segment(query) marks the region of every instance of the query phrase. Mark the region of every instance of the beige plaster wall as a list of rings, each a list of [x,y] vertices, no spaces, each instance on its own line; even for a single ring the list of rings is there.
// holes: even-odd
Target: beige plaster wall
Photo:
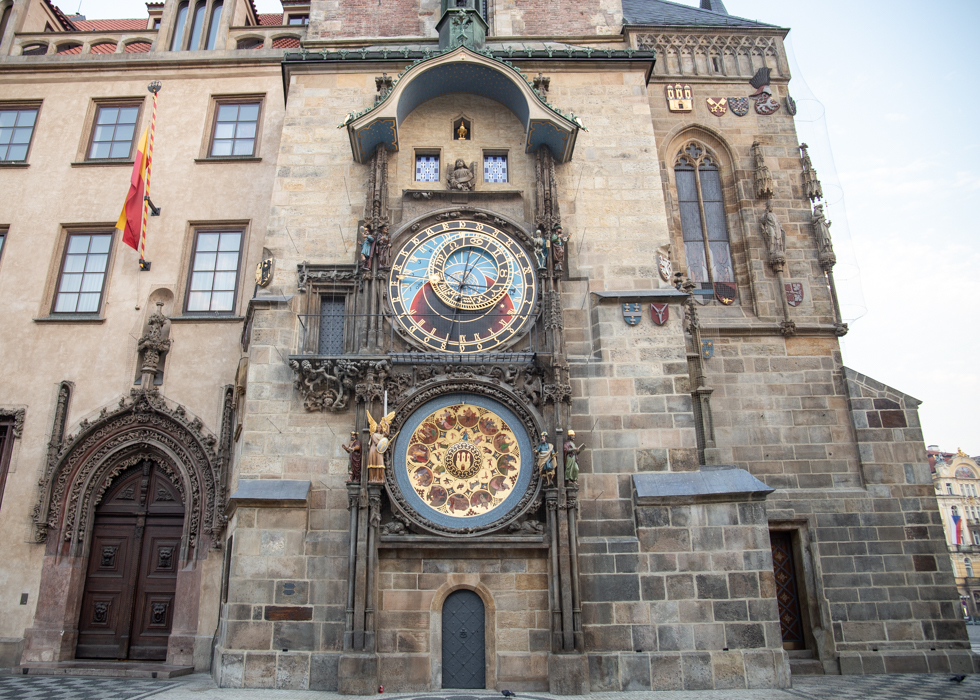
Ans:
[[[181,303],[191,248],[191,222],[239,221],[247,226],[236,313],[243,314],[253,288],[252,272],[261,252],[283,112],[278,65],[265,68],[197,69],[161,68],[151,71],[50,72],[27,75],[7,73],[0,84],[4,100],[43,100],[27,168],[0,168],[0,224],[10,227],[0,263],[0,298],[5,299],[5,331],[0,340],[0,361],[5,369],[0,385],[0,406],[27,408],[23,437],[16,441],[0,515],[0,529],[9,534],[0,544],[0,584],[8,594],[0,602],[0,637],[20,637],[32,622],[44,545],[31,544],[30,512],[37,498],[37,482],[43,470],[59,382],[66,379],[76,383],[67,423],[72,433],[82,418],[96,419],[98,410],[130,392],[137,369],[136,344],[150,309],[147,301],[152,290],[170,289]],[[85,121],[94,97],[146,96],[142,120],[148,124],[151,102],[145,87],[152,78],[162,80],[150,196],[163,212],[148,221],[147,259],[153,263],[151,272],[137,274],[138,253],[114,239],[101,323],[39,323],[33,319],[47,316],[63,250],[65,225],[83,224],[112,229],[127,193],[132,164],[72,167],[89,136],[90,122]],[[241,320],[229,322],[173,323],[162,393],[201,419],[213,434],[220,430],[222,386],[233,383],[238,363]],[[209,109],[212,94],[264,93],[259,163],[195,163],[210,132]],[[216,623],[219,574],[207,566],[198,632],[211,635]],[[30,594],[27,606],[18,605],[21,592]]]

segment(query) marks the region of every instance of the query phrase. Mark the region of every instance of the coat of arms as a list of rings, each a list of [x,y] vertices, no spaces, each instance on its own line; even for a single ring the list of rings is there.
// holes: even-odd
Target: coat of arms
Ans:
[[[684,84],[677,83],[665,85],[665,93],[669,111],[674,112],[691,112],[693,108],[692,89],[690,84]]]
[[[658,252],[657,257],[659,275],[663,281],[670,283],[672,275],[672,265],[668,256],[662,252]]]
[[[622,303],[624,319],[628,325],[633,326],[639,324],[642,315],[640,303]]]
[[[728,99],[723,97],[715,99],[710,97],[705,99],[709,110],[714,116],[721,117],[727,113],[728,109]]]
[[[796,102],[791,96],[787,95],[786,100],[786,105],[787,113],[791,116],[796,116],[798,110]]]
[[[651,314],[653,322],[658,326],[663,326],[669,319],[669,303],[651,303]]]
[[[725,305],[731,305],[737,297],[737,287],[735,283],[729,282],[714,282],[714,293],[719,302]]]
[[[792,307],[796,307],[800,305],[804,298],[804,292],[802,283],[785,283],[785,291],[788,304]]]
[[[255,278],[256,284],[261,287],[267,287],[272,280],[273,276],[274,262],[274,258],[268,258],[258,263],[256,267]]]
[[[757,89],[750,97],[755,100],[755,109],[758,114],[763,115],[770,115],[776,112],[780,107],[779,102],[773,98],[770,83],[771,68],[763,67],[758,70],[750,81],[750,85]]]
[[[713,340],[701,340],[701,354],[704,359],[712,359],[714,351],[713,344]]]
[[[741,117],[745,116],[749,110],[749,101],[747,97],[728,97],[726,102],[734,115]]]

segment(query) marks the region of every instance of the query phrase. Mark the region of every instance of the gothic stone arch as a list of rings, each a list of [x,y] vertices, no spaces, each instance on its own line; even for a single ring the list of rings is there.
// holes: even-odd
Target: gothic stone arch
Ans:
[[[36,541],[46,545],[34,624],[27,632],[23,662],[58,661],[73,658],[77,637],[77,624],[84,584],[94,510],[115,477],[143,459],[152,459],[175,486],[184,501],[185,516],[180,555],[175,618],[168,651],[168,663],[189,664],[193,661],[200,593],[201,562],[208,557],[209,550],[219,548],[226,520],[223,510],[225,495],[222,460],[216,451],[217,439],[204,428],[203,422],[179,405],[170,405],[157,393],[137,391],[130,397],[121,398],[115,409],[103,408],[95,422],[83,420],[76,434],[69,437],[50,461],[40,482],[39,497],[32,514]]]

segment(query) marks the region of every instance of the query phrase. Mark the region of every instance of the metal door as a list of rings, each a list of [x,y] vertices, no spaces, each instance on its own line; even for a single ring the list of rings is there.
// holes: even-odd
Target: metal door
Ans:
[[[467,590],[458,590],[448,596],[443,606],[442,619],[442,688],[484,689],[486,685],[485,676],[486,659],[485,654],[485,612],[482,600],[475,592]]]
[[[771,544],[782,640],[784,649],[793,650],[805,649],[805,642],[797,579],[795,571],[791,533],[784,531],[770,531]]]

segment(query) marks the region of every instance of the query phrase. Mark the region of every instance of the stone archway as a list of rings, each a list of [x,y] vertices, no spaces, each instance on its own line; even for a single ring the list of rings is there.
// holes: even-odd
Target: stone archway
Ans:
[[[122,398],[115,409],[103,408],[96,421],[83,420],[76,435],[70,436],[52,458],[40,483],[40,495],[32,513],[36,541],[46,546],[34,625],[27,630],[22,663],[60,661],[74,658],[95,511],[116,477],[145,460],[152,460],[174,488],[185,507],[179,550],[174,553],[177,571],[176,596],[166,662],[177,665],[192,665],[196,648],[210,647],[210,640],[197,635],[202,566],[212,549],[219,549],[226,518],[222,512],[225,499],[225,463],[216,448],[218,440],[204,428],[203,421],[154,392],[135,391],[131,397]]]

